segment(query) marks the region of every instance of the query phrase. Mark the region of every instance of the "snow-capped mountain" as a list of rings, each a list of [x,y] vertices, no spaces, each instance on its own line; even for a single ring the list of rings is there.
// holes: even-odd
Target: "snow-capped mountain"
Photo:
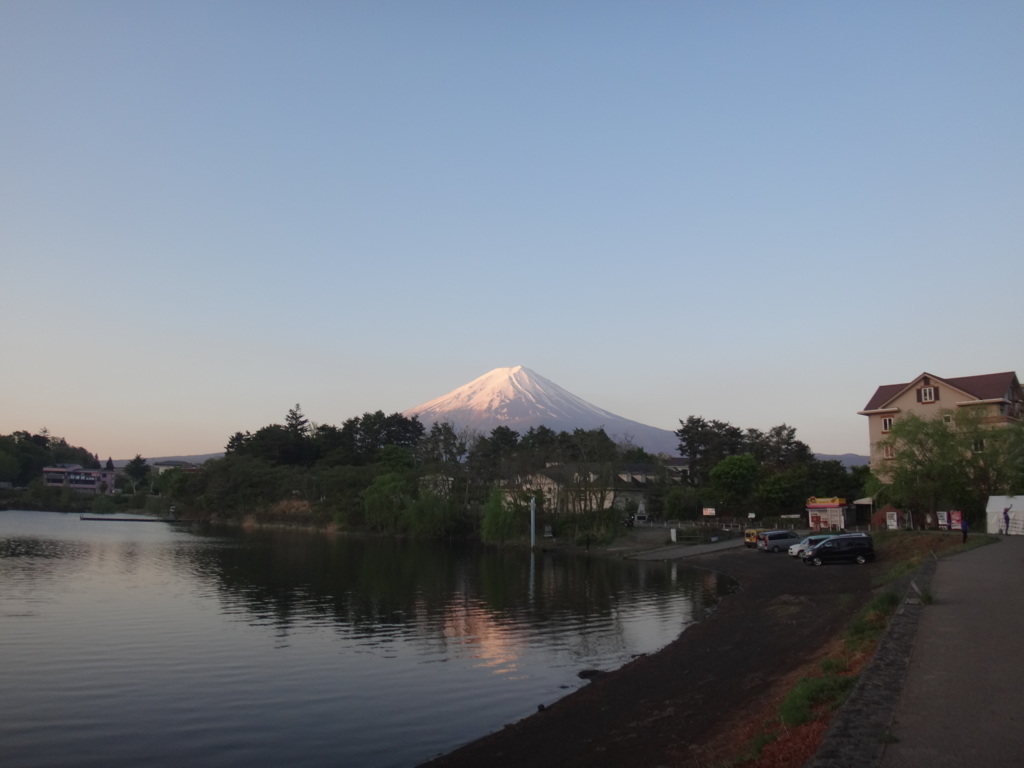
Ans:
[[[428,429],[434,423],[448,422],[458,429],[472,429],[486,436],[497,426],[506,426],[522,434],[532,427],[545,426],[557,432],[603,428],[612,439],[620,442],[628,440],[650,452],[678,455],[678,439],[672,431],[658,428],[617,416],[585,401],[549,380],[522,366],[495,369],[449,393],[402,412],[407,417],[417,416]]]

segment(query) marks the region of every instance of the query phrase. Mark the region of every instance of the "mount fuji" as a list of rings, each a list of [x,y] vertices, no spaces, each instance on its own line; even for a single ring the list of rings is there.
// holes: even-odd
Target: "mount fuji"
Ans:
[[[446,394],[403,412],[406,417],[417,416],[424,425],[447,422],[457,429],[470,429],[486,435],[499,426],[506,426],[522,434],[532,427],[546,426],[556,432],[571,432],[577,428],[587,430],[603,428],[610,437],[618,442],[629,441],[652,453],[678,455],[678,439],[672,431],[653,427],[615,415],[583,400],[551,381],[522,366],[496,369]]]

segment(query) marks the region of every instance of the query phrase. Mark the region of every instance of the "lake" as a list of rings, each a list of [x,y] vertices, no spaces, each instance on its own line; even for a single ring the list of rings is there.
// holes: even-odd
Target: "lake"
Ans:
[[[354,766],[380,768],[413,766],[526,716],[585,684],[577,675],[582,669],[614,670],[637,655],[663,648],[690,624],[702,620],[731,586],[726,577],[676,564],[643,562],[276,530],[213,529],[144,522],[92,522],[59,513],[0,511],[0,764],[6,768],[73,766]]]

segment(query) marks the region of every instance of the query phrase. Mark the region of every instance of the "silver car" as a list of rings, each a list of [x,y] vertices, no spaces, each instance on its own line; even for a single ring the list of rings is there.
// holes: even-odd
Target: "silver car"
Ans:
[[[798,557],[804,552],[821,542],[833,536],[835,534],[812,534],[801,541],[790,546],[788,550],[788,554],[793,557]]]

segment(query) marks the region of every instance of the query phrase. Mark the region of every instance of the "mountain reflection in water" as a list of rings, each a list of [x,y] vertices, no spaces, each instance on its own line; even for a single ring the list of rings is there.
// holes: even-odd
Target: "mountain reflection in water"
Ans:
[[[159,524],[91,523],[52,513],[0,512],[0,671],[6,684],[0,692],[0,766],[204,764],[410,766],[522,717],[582,684],[575,674],[582,668],[616,669],[635,655],[661,648],[714,606],[729,584],[714,574],[667,563],[644,563],[386,539],[357,539],[300,532],[232,529],[201,532]]]

